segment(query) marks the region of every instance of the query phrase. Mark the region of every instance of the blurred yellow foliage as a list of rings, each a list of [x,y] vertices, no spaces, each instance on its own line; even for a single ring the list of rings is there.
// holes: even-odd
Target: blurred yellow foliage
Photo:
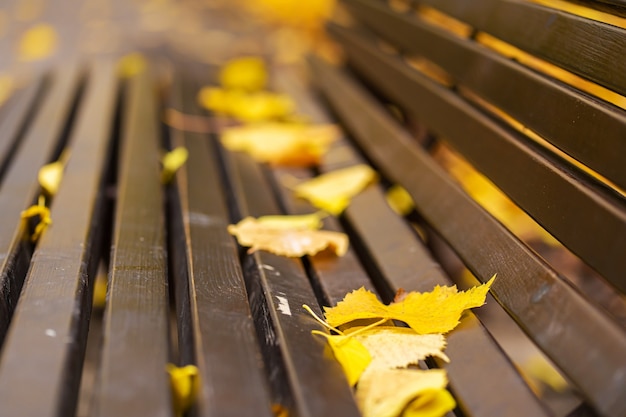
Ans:
[[[290,98],[286,95],[262,91],[251,93],[246,92],[242,90],[224,89],[213,87],[203,87],[198,94],[198,101],[205,108],[218,114],[230,116],[245,122],[256,122],[283,118],[292,113],[295,106]]]
[[[221,69],[219,78],[222,86],[227,89],[239,89],[252,92],[261,90],[265,88],[267,81],[267,72],[264,61],[257,57],[241,57],[230,61]]]
[[[31,61],[40,60],[46,58],[54,53],[57,47],[58,41],[58,36],[56,30],[51,25],[45,24],[39,24],[34,26],[33,26],[23,34],[18,44],[18,52],[19,60],[24,61]]]

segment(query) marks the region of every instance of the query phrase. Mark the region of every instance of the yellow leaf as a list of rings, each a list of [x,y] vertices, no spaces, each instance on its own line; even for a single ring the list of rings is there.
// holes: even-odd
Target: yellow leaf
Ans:
[[[448,287],[436,286],[433,291],[424,293],[414,292],[408,293],[402,301],[387,306],[380,302],[374,294],[362,288],[347,294],[343,301],[339,302],[335,308],[325,308],[326,319],[329,324],[336,327],[360,319],[368,319],[383,318],[389,320],[393,319],[405,322],[418,334],[446,333],[452,330],[459,322],[462,313],[469,308],[479,307],[484,304],[486,295],[494,280],[495,275],[488,282],[464,292],[458,292],[456,286]]]
[[[230,61],[223,67],[220,73],[220,82],[223,87],[229,89],[240,89],[248,91],[258,91],[264,89],[267,81],[267,72],[263,60],[257,57],[241,57]]]
[[[245,122],[259,122],[288,117],[292,113],[295,107],[292,100],[286,95],[264,91],[249,93],[242,90],[229,90],[212,87],[203,87],[198,94],[198,101],[203,107],[216,113],[234,117]]]
[[[62,179],[64,169],[64,165],[61,161],[57,161],[48,164],[41,167],[38,173],[38,180],[40,185],[47,194],[51,196],[55,195]]]
[[[565,392],[569,386],[568,382],[561,375],[545,358],[537,354],[528,358],[521,367],[523,374],[535,380],[543,383],[556,392]]]
[[[356,398],[364,417],[394,417],[404,415],[426,417],[439,417],[455,408],[455,401],[447,392],[443,393],[447,384],[447,377],[444,370],[432,370],[426,371],[402,369],[379,369],[372,372],[368,372],[363,375],[357,387]]]
[[[415,364],[429,356],[435,356],[449,362],[448,357],[443,353],[446,343],[444,336],[440,334],[431,334],[421,335],[409,328],[389,326],[378,326],[354,336],[369,352],[372,357],[372,361],[369,367],[368,372],[374,369],[383,369],[404,368],[410,365]],[[351,327],[345,334],[350,335],[352,331],[359,331],[359,327]]]
[[[177,147],[163,156],[162,161],[163,168],[162,170],[161,181],[164,185],[170,183],[178,169],[183,165],[184,165],[188,158],[188,152],[186,148],[182,147]]]
[[[412,212],[415,207],[414,202],[412,198],[405,188],[399,185],[394,185],[390,187],[386,194],[386,198],[387,202],[392,209],[397,213],[403,216],[408,214]]]
[[[198,379],[198,371],[197,367],[193,365],[189,365],[182,367],[178,367],[172,364],[167,364],[166,369],[170,376],[170,382],[175,416],[180,417],[192,406],[197,394],[199,382]]]
[[[106,304],[107,282],[107,278],[106,274],[98,274],[96,277],[94,287],[93,301],[92,303],[94,308],[99,309],[103,309]]]
[[[142,54],[135,52],[126,55],[121,58],[118,62],[118,72],[122,78],[131,78],[145,71],[147,67],[147,63],[146,60]]]
[[[30,207],[21,213],[21,215],[23,230],[28,230],[29,220],[38,216],[39,219],[30,237],[33,242],[37,241],[43,233],[52,222],[49,208],[45,204],[45,198],[41,195],[38,200],[38,204]]]
[[[347,168],[338,170],[321,175],[311,180],[301,183],[294,187],[294,191],[297,196],[307,199],[316,207],[326,211],[334,215],[339,215],[349,204],[351,199],[363,190],[366,186],[375,181],[376,177],[376,173],[368,165],[360,164]]]
[[[326,338],[335,358],[341,365],[345,374],[349,384],[353,387],[359,380],[359,379],[372,360],[372,358],[366,347],[355,338],[348,335],[331,335],[317,331],[311,333],[320,335]]]
[[[259,162],[265,162],[277,165],[306,166],[317,164],[332,142],[337,136],[337,128],[332,125],[314,125],[265,123],[254,125],[230,128],[225,131],[221,138],[222,144],[229,150],[246,152]]]
[[[32,61],[44,59],[53,54],[57,46],[57,33],[51,25],[45,24],[39,24],[32,27],[25,32],[19,42],[18,49],[19,60],[24,61]]]
[[[344,255],[348,246],[348,239],[345,234],[336,232],[303,229],[301,224],[297,223],[297,228],[276,227],[271,224],[268,226],[251,217],[246,217],[236,225],[228,225],[228,232],[236,237],[240,245],[251,248],[247,251],[251,253],[257,250],[264,250],[279,255],[291,257],[300,257],[306,255],[313,255],[325,249],[330,249],[338,256]]]

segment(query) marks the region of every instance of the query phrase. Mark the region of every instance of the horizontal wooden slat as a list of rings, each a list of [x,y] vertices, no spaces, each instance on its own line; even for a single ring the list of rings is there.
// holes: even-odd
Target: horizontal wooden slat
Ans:
[[[409,15],[395,12],[383,3],[373,0],[346,0],[345,2],[360,20],[386,39],[399,46],[403,53],[417,54],[430,60],[448,72],[455,80],[541,135],[553,144],[626,190],[626,167],[623,162],[623,157],[626,153],[626,112],[622,110],[600,102],[524,67],[472,41],[460,38]]]
[[[172,256],[185,258],[173,262],[181,263],[186,273],[174,275],[176,280],[188,279],[191,316],[192,343],[187,340],[181,340],[181,355],[185,348],[184,343],[192,344],[202,386],[196,405],[198,416],[243,416],[251,414],[268,417],[272,416],[269,392],[263,364],[259,359],[261,354],[254,327],[239,259],[233,237],[226,231],[229,221],[224,188],[215,151],[208,135],[181,131],[171,129],[173,146],[184,146],[190,154],[186,163],[177,173],[177,195],[175,199],[180,205],[178,217],[171,220],[181,225],[175,229],[179,233],[174,238]],[[174,108],[186,114],[200,115],[192,87],[180,77],[172,92]]]
[[[422,2],[469,24],[479,30],[490,34],[541,58],[616,91],[626,96],[626,44],[624,40],[626,30],[621,28],[524,1],[512,0],[423,0]]]
[[[129,80],[122,109],[123,113],[114,232],[109,275],[101,369],[95,393],[94,415],[100,417],[129,415],[163,417],[172,415],[170,381],[165,369],[169,359],[169,336],[168,332],[169,310],[164,238],[164,207],[159,165],[160,149],[156,96],[150,76],[144,72]]]
[[[607,192],[591,178],[564,163],[549,153],[537,148],[532,142],[524,139],[522,135],[496,122],[451,91],[434,83],[409,67],[396,57],[383,53],[364,37],[333,25],[332,31],[345,46],[352,63],[382,91],[418,120],[423,120],[426,126],[448,141],[477,168],[513,200],[566,246],[599,272],[621,290],[626,292],[626,258],[621,255],[626,244],[626,202],[623,197]]]
[[[0,220],[0,345],[1,345],[20,292],[23,280],[29,265],[29,260],[32,253],[32,244],[23,237],[23,231],[20,225],[20,213],[34,202],[39,189],[37,178],[39,168],[50,161],[57,149],[59,139],[68,120],[78,86],[79,71],[77,66],[70,64],[56,72],[51,89],[46,95],[36,116],[28,128],[22,140],[18,151],[14,156],[0,186],[0,212],[2,216]]]
[[[268,364],[271,382],[279,399],[296,415],[312,417],[330,415],[355,416],[359,415],[352,393],[337,362],[324,353],[325,341],[310,334],[312,330],[327,331],[301,307],[306,303],[320,316],[321,311],[300,260],[288,258],[261,251],[244,257],[243,266],[248,282],[248,294],[253,312],[264,323],[259,336],[267,349],[279,350],[278,354],[281,364]],[[242,217],[280,214],[270,187],[265,181],[259,166],[246,154],[225,152],[231,186]],[[284,371],[284,379],[278,379],[281,366]],[[266,319],[261,314],[264,307]]]
[[[484,281],[497,272],[498,278],[491,289],[495,297],[535,342],[575,383],[590,403],[603,415],[620,415],[626,413],[626,399],[622,394],[626,376],[626,335],[621,328],[601,312],[591,306],[528,248],[513,236],[466,195],[420,147],[375,102],[373,98],[341,72],[315,58],[312,62],[315,77],[333,106],[364,150],[390,180],[403,185],[412,196],[421,215],[455,250],[477,277]],[[374,66],[373,60],[369,60],[367,65]]]
[[[43,236],[33,258],[6,342],[0,367],[0,400],[3,416],[62,416],[73,415],[76,405],[91,306],[91,285],[100,255],[103,227],[102,219],[105,199],[103,187],[108,162],[109,144],[116,94],[115,66],[110,63],[100,63],[93,68],[71,137],[71,157],[58,192],[54,200],[51,215],[54,223]]]

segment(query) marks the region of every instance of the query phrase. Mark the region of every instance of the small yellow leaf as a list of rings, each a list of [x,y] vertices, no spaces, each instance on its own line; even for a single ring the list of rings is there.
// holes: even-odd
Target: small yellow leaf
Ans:
[[[332,142],[337,136],[337,128],[332,125],[312,125],[293,124],[266,123],[254,125],[230,128],[225,131],[221,138],[222,144],[229,150],[246,152],[259,162],[265,162],[277,165],[306,166],[317,164]]]
[[[198,94],[198,101],[203,107],[216,113],[231,116],[245,122],[261,122],[288,117],[293,111],[295,106],[292,100],[286,95],[264,91],[249,93],[242,90],[228,90],[212,87],[203,87]]]
[[[339,215],[349,204],[351,199],[363,190],[366,186],[375,181],[376,177],[376,173],[368,165],[360,164],[351,167],[335,171],[321,175],[311,180],[301,183],[294,187],[294,191],[297,196],[307,199],[316,207],[326,211],[334,215]]]
[[[48,164],[41,167],[38,173],[38,180],[40,185],[45,192],[50,196],[54,196],[57,192],[63,176],[64,167],[64,163],[60,161],[56,161]]]
[[[95,280],[94,289],[93,300],[92,304],[94,308],[99,309],[103,309],[106,304],[107,282],[107,278],[106,274],[98,274]]]
[[[355,338],[347,335],[331,335],[317,331],[313,331],[313,334],[317,334],[325,337],[331,349],[336,360],[339,362],[343,369],[349,384],[353,387],[358,381],[362,374],[371,362],[372,358],[367,348]]]
[[[229,89],[240,89],[248,91],[256,91],[261,90],[265,87],[267,80],[267,72],[263,60],[257,57],[243,57],[234,59],[225,64],[220,73],[220,82],[223,87]]]
[[[446,343],[444,336],[440,334],[431,334],[421,335],[409,328],[388,326],[378,326],[354,336],[369,352],[373,359],[367,371],[375,369],[383,369],[404,368],[410,365],[415,364],[429,356],[436,356],[448,362],[448,357],[443,353]],[[359,327],[352,327],[346,331],[346,335],[359,331]]]
[[[23,230],[28,230],[29,221],[31,218],[38,217],[39,219],[30,237],[32,242],[36,242],[47,228],[52,222],[49,208],[45,204],[45,198],[41,195],[38,200],[38,204],[30,207],[21,213],[21,215]]]
[[[180,417],[192,406],[197,394],[199,382],[199,376],[197,367],[193,365],[189,365],[182,367],[178,367],[172,364],[167,364],[166,369],[170,376],[170,382],[175,415]]]
[[[348,245],[348,239],[345,234],[331,231],[311,230],[303,229],[301,224],[297,224],[299,228],[294,229],[283,227],[268,226],[251,217],[247,217],[235,225],[228,225],[228,232],[236,237],[240,245],[251,248],[247,252],[251,253],[257,250],[264,250],[279,255],[291,257],[300,257],[306,255],[314,255],[322,250],[329,249],[335,252],[338,257],[346,253]]]
[[[147,63],[146,60],[142,54],[135,52],[126,55],[121,58],[118,62],[118,72],[122,78],[131,78],[145,71],[147,67]]]
[[[455,408],[454,400],[450,395],[442,394],[447,384],[447,377],[444,370],[432,370],[426,371],[402,369],[379,369],[372,372],[366,372],[362,377],[357,387],[356,396],[357,402],[365,417],[395,417],[403,415],[426,417],[439,417]],[[402,414],[405,410],[411,414]]]
[[[415,207],[414,202],[412,198],[405,188],[399,185],[394,185],[390,187],[386,194],[386,199],[388,204],[394,211],[400,215],[404,216],[412,212]]]
[[[452,330],[459,322],[461,315],[466,309],[478,307],[484,304],[486,295],[494,280],[495,275],[488,282],[464,292],[458,292],[456,286],[448,287],[436,286],[432,292],[409,292],[402,301],[386,306],[378,300],[374,294],[362,288],[347,294],[343,301],[339,302],[336,307],[331,308],[325,307],[325,313],[327,321],[330,325],[336,327],[360,319],[370,319],[381,318],[399,320],[405,322],[418,334],[446,333]]]
[[[184,165],[188,158],[188,152],[186,148],[182,147],[178,147],[163,155],[162,162],[163,168],[162,170],[161,181],[163,184],[167,184],[171,182],[174,176],[178,169]]]
[[[32,27],[24,33],[19,42],[18,49],[19,60],[24,61],[31,61],[40,60],[46,58],[54,53],[56,49],[58,41],[57,33],[51,25],[45,24],[39,24]]]

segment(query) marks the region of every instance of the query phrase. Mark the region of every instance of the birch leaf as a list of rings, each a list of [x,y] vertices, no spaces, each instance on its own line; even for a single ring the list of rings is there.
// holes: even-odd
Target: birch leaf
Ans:
[[[447,382],[447,377],[444,370],[431,370],[427,371],[400,369],[379,369],[372,372],[366,372],[359,382],[356,393],[356,399],[364,417],[392,417],[401,416],[440,417],[455,407],[455,401],[445,389]]]
[[[421,335],[416,333],[410,328],[387,326],[378,326],[354,336],[369,352],[372,357],[372,361],[369,367],[368,372],[374,369],[383,369],[404,368],[410,365],[415,364],[429,356],[436,356],[449,363],[449,358],[442,352],[446,345],[445,337],[440,334],[431,334]],[[352,327],[345,333],[349,336],[351,331],[358,331],[359,327]]]
[[[335,358],[341,365],[345,374],[349,384],[353,387],[359,380],[359,379],[372,360],[372,358],[366,347],[355,338],[345,335],[331,335],[317,331],[313,331],[313,334],[324,336],[326,338]]]
[[[297,196],[308,200],[316,207],[326,211],[334,215],[339,215],[349,204],[351,199],[376,179],[376,173],[368,165],[360,164],[351,167],[330,172],[319,176],[311,180],[301,183],[294,187],[294,191]]]
[[[220,72],[220,82],[222,86],[228,89],[240,89],[250,91],[257,91],[265,88],[267,81],[267,72],[263,60],[257,57],[241,57],[230,61],[224,66]]]
[[[337,136],[337,128],[332,125],[313,125],[265,123],[261,124],[230,128],[225,131],[221,138],[222,144],[229,150],[246,152],[259,162],[265,162],[277,165],[306,166],[317,164],[330,145]]]
[[[257,218],[257,222],[265,227],[276,229],[309,230],[316,230],[322,227],[322,218],[326,216],[322,211],[304,215],[268,215]]]
[[[41,60],[48,57],[54,53],[57,47],[58,37],[56,30],[51,25],[45,24],[37,24],[26,31],[23,35],[19,42],[18,49],[19,60],[24,61],[32,61]]]
[[[335,327],[360,319],[378,319],[399,320],[404,322],[416,332],[420,334],[446,333],[452,330],[459,322],[461,315],[466,309],[478,307],[484,304],[486,295],[494,280],[495,275],[486,283],[466,291],[458,292],[456,286],[448,287],[436,286],[432,292],[409,292],[401,302],[393,303],[387,306],[380,302],[374,294],[362,288],[347,294],[345,298],[334,307],[325,309],[325,313],[328,324]]]
[[[344,255],[348,247],[348,239],[345,234],[331,231],[311,230],[304,229],[299,222],[294,228],[284,227],[268,226],[251,217],[246,217],[236,225],[228,225],[228,232],[236,237],[240,245],[250,247],[248,254],[261,249],[279,255],[291,257],[300,257],[306,255],[314,255],[326,249],[332,250],[338,256]]]
[[[186,148],[182,147],[177,147],[164,155],[162,159],[162,163],[163,167],[161,176],[161,180],[162,184],[167,184],[171,182],[176,172],[184,165],[188,158],[188,152]]]
[[[386,194],[386,200],[390,207],[399,215],[404,216],[412,212],[415,207],[413,199],[405,188],[399,185],[394,185],[390,187]]]

